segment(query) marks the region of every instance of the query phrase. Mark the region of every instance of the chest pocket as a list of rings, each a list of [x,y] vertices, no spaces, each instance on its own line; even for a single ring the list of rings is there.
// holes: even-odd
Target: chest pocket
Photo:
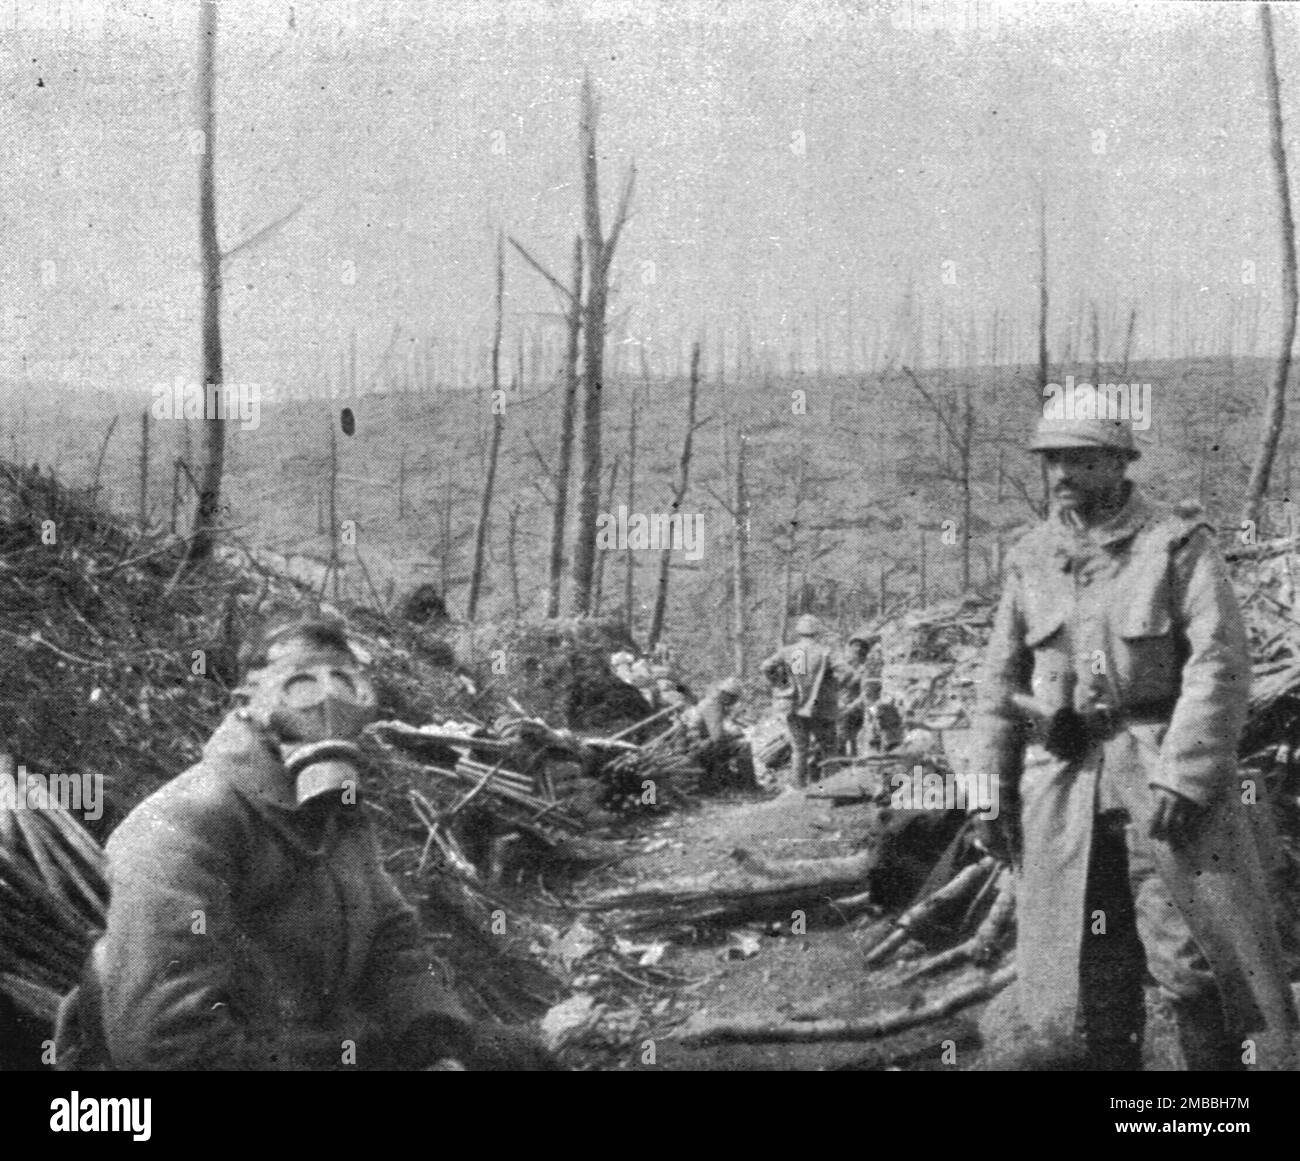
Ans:
[[[1024,644],[1034,652],[1030,682],[1032,695],[1042,706],[1054,708],[1065,704],[1069,696],[1071,663],[1068,624],[1073,615],[1073,599],[1067,574],[1035,578],[1037,583],[1025,585],[1023,590]]]
[[[1181,649],[1173,615],[1173,595],[1169,574],[1167,550],[1160,548],[1145,555],[1120,572],[1119,580],[1125,603],[1112,618],[1113,633],[1112,652],[1118,688],[1125,704],[1133,707],[1173,701],[1177,697],[1181,670]]]
[[[1023,590],[1023,612],[1025,623],[1024,644],[1034,650],[1061,643],[1053,640],[1062,629],[1072,612],[1073,602],[1067,574],[1046,578],[1035,578],[1038,583],[1025,583]]]

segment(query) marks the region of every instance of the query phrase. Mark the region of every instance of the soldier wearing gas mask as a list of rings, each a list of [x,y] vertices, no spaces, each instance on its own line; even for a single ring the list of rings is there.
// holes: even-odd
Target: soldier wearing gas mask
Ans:
[[[530,1037],[516,1030],[472,1021],[441,984],[438,970],[423,950],[415,916],[382,867],[376,835],[360,804],[363,759],[356,740],[375,712],[375,692],[338,623],[325,620],[286,621],[264,634],[246,657],[240,703],[211,737],[199,762],[137,807],[107,842],[111,898],[107,924],[84,980],[75,1021],[83,1043],[78,1065],[133,1070],[245,1069],[546,1068],[552,1063]]]

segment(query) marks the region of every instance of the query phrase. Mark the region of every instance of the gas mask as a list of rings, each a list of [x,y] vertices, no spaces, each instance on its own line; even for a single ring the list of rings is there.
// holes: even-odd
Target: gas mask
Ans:
[[[246,698],[248,714],[276,741],[287,772],[293,780],[297,804],[356,788],[364,758],[356,742],[365,726],[375,718],[376,698],[373,686],[355,662],[336,653],[290,649],[277,656],[274,649],[267,665],[249,674],[240,692]]]

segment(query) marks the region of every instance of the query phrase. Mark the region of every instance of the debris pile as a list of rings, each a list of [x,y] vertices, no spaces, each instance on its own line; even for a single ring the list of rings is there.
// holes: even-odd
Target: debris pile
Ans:
[[[882,632],[883,669],[882,676],[882,700],[894,703],[906,720],[934,723],[940,728],[955,728],[968,724],[983,647],[992,624],[993,607],[986,601],[973,596],[906,613],[900,620],[885,625]]]

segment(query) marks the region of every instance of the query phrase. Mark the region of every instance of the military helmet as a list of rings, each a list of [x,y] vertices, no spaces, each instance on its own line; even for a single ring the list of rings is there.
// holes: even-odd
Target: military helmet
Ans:
[[[1140,454],[1135,443],[1131,426],[1127,421],[1107,418],[1078,418],[1044,415],[1040,420],[1036,431],[1029,445],[1029,451],[1040,452],[1052,450],[1100,447],[1118,451],[1135,460]]]
[[[804,614],[798,618],[795,624],[795,632],[797,636],[808,637],[818,636],[822,631],[822,626],[818,618],[810,614]]]
[[[715,693],[720,696],[727,696],[736,699],[740,699],[744,693],[740,681],[734,677],[730,677],[719,682],[715,689]]]
[[[859,629],[847,638],[849,644],[860,643],[869,647],[880,640],[880,633],[876,630],[865,627]]]

